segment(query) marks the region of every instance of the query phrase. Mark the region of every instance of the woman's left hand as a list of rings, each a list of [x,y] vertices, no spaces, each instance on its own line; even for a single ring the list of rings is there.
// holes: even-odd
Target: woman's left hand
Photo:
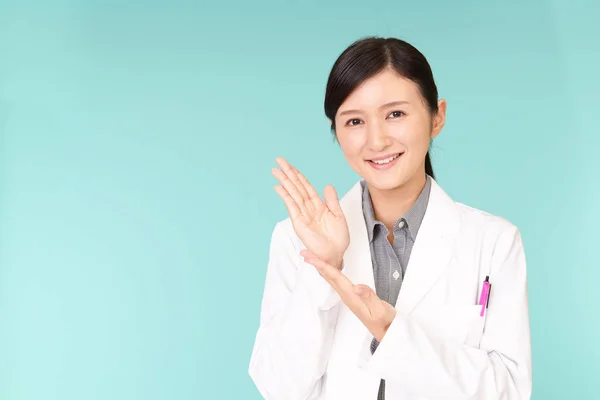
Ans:
[[[322,276],[340,296],[345,305],[354,313],[380,343],[386,332],[396,315],[396,311],[394,307],[385,301],[380,299],[373,290],[369,286],[360,284],[355,286],[340,270],[318,258],[307,250],[303,250],[299,253],[304,257],[304,261],[314,266]]]

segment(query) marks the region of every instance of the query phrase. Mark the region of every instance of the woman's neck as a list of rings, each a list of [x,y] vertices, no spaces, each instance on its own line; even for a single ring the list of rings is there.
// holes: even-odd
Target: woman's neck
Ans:
[[[369,190],[372,202],[375,219],[385,224],[385,225],[391,233],[393,226],[399,218],[408,212],[418,198],[426,183],[426,174],[419,174],[402,186],[389,190],[378,190],[369,186]]]

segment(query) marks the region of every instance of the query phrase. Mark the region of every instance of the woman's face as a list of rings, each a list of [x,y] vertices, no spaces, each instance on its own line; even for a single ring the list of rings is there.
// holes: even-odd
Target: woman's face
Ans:
[[[381,190],[389,190],[403,186],[414,179],[423,179],[425,172],[425,157],[432,139],[440,132],[444,122],[446,105],[444,100],[438,101],[438,113],[432,116],[419,90],[417,84],[401,76],[391,69],[387,69],[379,74],[367,80],[349,95],[340,107],[335,117],[336,135],[345,157],[352,168],[374,188]]]

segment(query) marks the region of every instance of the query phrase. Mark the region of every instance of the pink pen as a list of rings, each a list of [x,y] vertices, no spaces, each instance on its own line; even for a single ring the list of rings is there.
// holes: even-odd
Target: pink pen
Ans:
[[[479,303],[482,307],[481,309],[480,316],[483,317],[485,308],[487,308],[487,307],[489,303],[489,297],[491,289],[491,285],[489,282],[489,276],[486,276],[483,286],[480,298]]]

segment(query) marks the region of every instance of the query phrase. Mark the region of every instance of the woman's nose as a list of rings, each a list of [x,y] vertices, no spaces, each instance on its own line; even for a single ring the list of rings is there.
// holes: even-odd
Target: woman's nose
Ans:
[[[368,146],[371,151],[378,152],[383,150],[390,145],[390,140],[389,136],[385,130],[378,126],[373,126],[368,129]]]

